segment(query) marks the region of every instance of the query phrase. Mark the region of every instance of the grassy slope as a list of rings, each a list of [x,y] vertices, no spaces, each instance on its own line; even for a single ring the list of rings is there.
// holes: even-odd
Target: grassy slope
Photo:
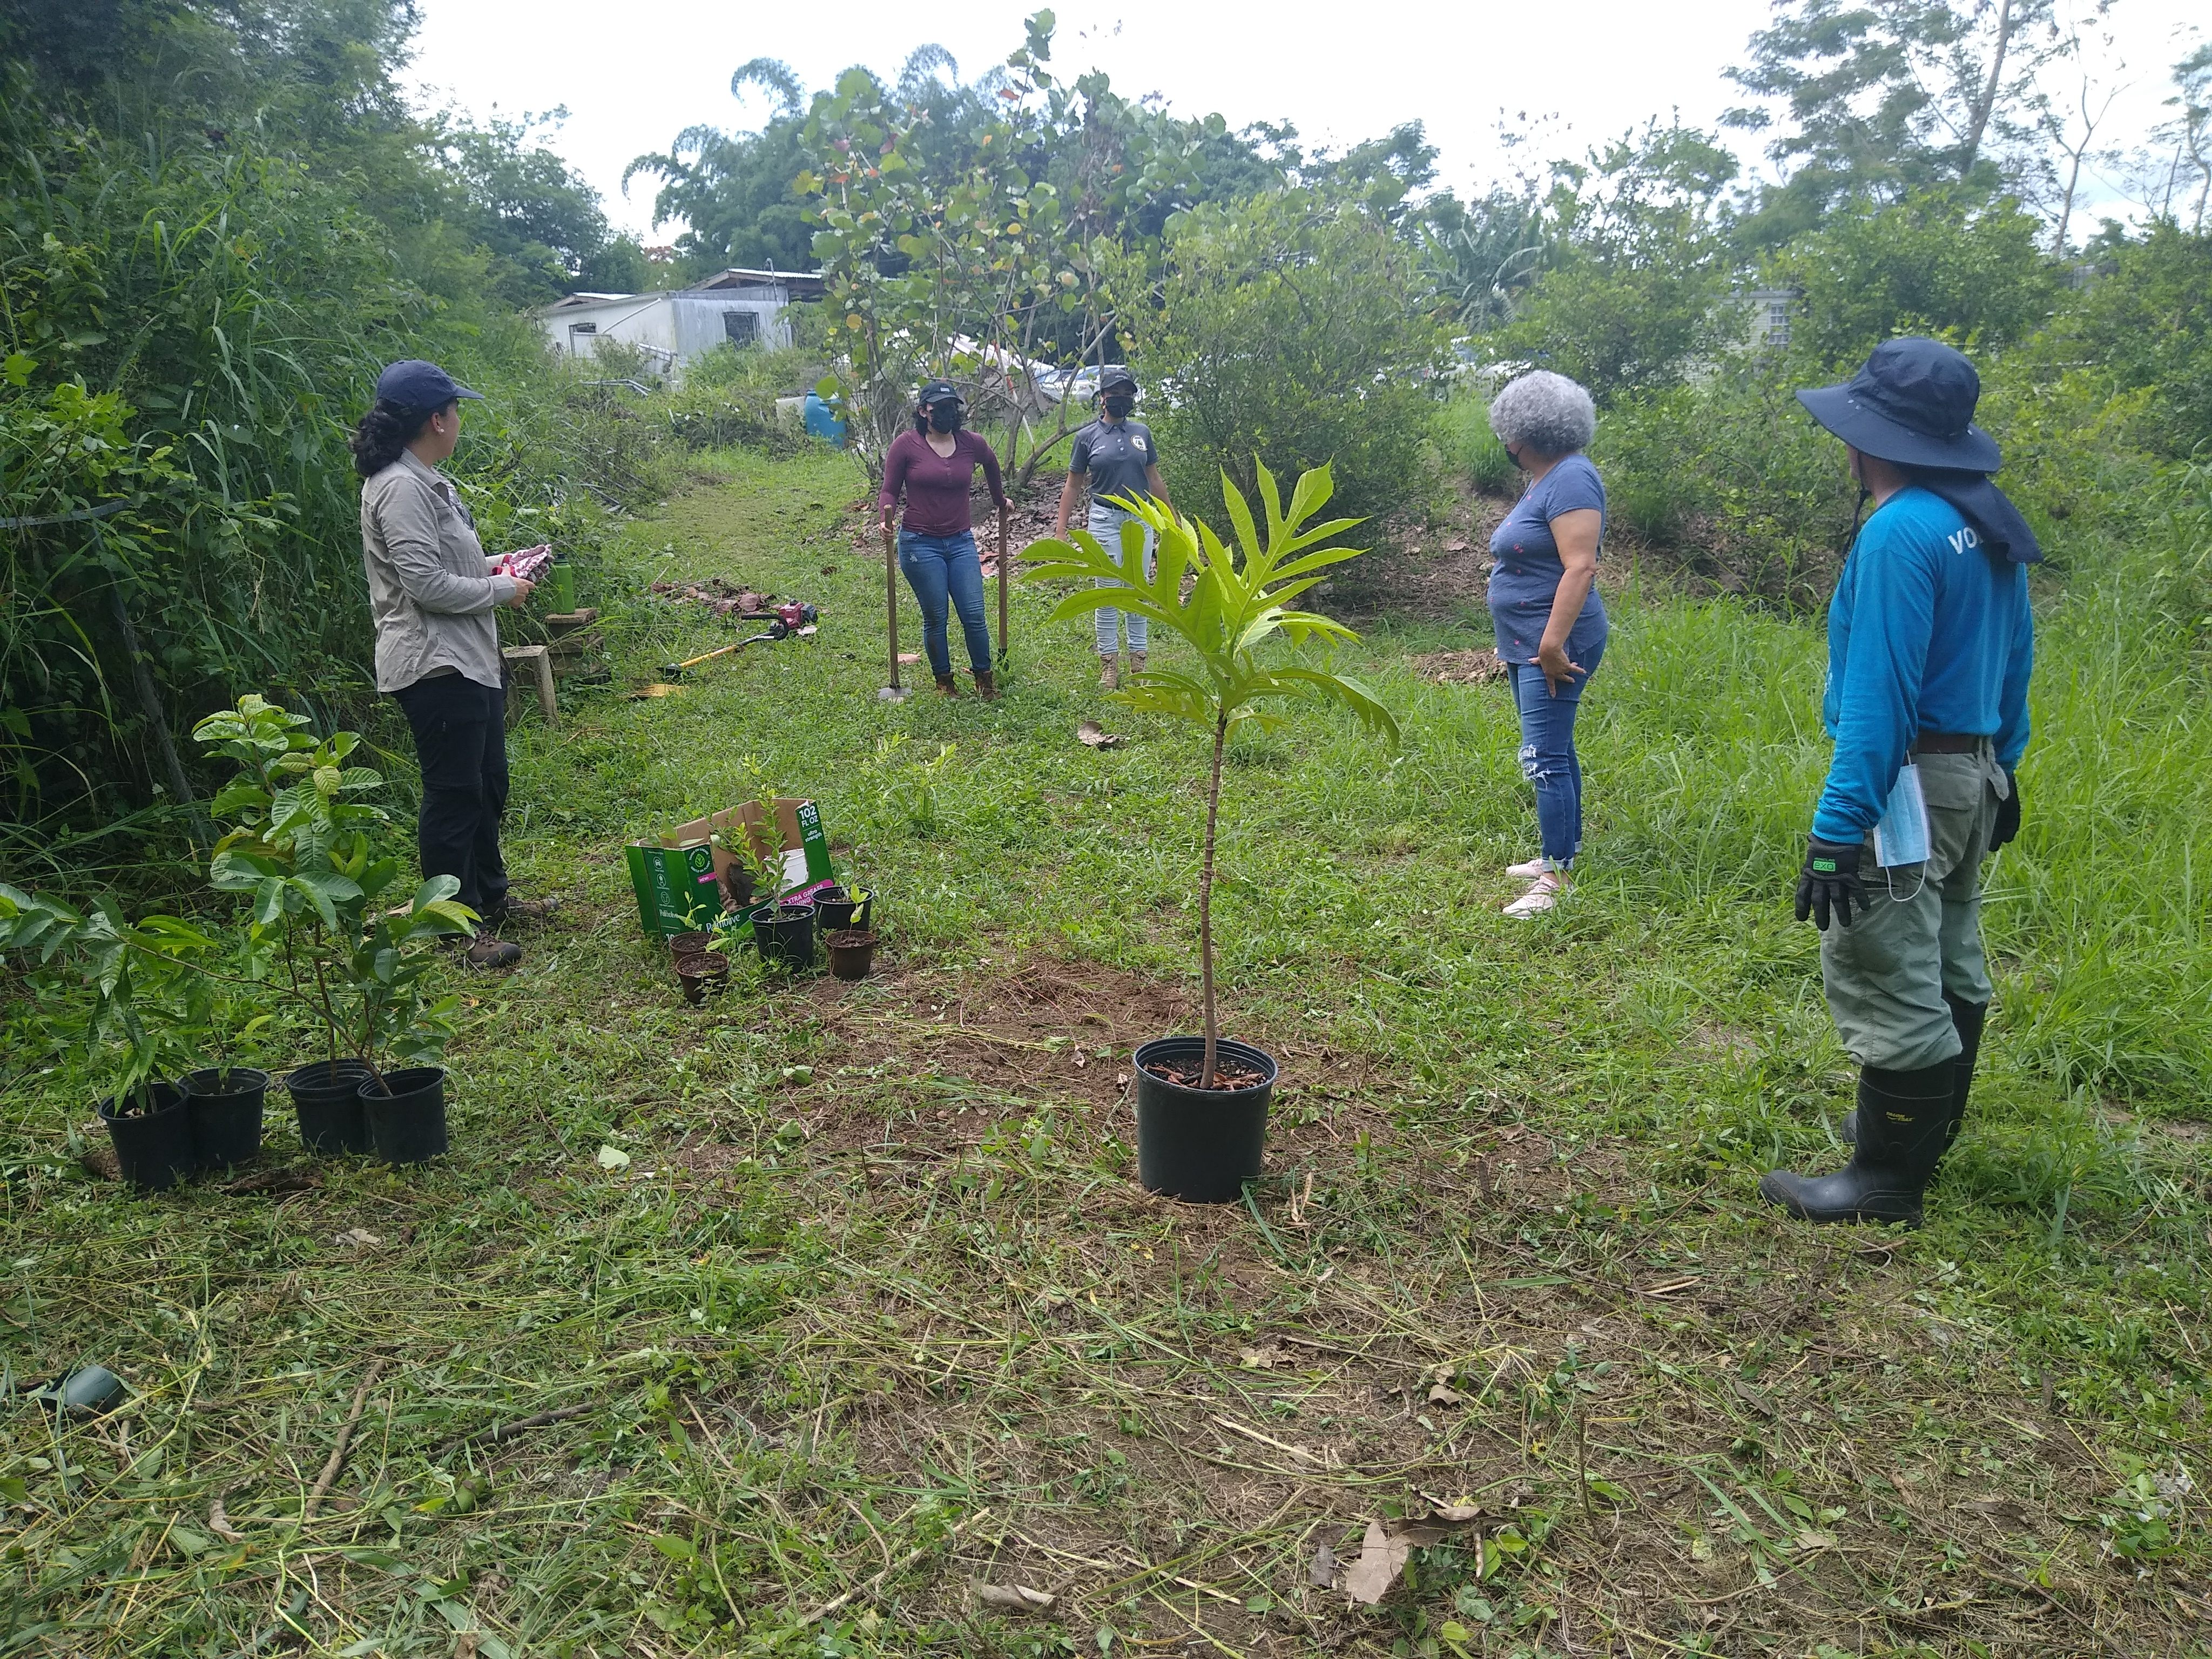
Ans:
[[[107,1359],[142,1393],[121,1422],[53,1431],[18,1406],[0,1443],[11,1566],[0,1651],[231,1654],[291,1615],[315,1652],[443,1654],[469,1629],[486,1653],[1200,1651],[1468,1651],[2204,1653],[2212,1617],[2195,1498],[2178,1555],[2142,1574],[2106,1551],[2156,1545],[2128,1482],[2203,1468],[2206,1150],[2188,1121],[2206,1103],[2200,902],[2129,857],[2203,851],[2206,722],[2168,713],[2091,617],[2056,629],[2040,685],[2055,758],[2102,750],[2096,796],[2071,761],[2034,773],[2028,839],[1999,865],[1994,927],[2011,963],[1977,1111],[1918,1235],[1818,1232],[1779,1223],[1751,1194],[1772,1157],[1824,1161],[1849,1079],[1819,1000],[1811,931],[1790,926],[1782,895],[1819,773],[1817,638],[1733,610],[1618,602],[1616,635],[1587,718],[1594,868],[1571,909],[1534,927],[1496,915],[1534,831],[1503,690],[1428,684],[1407,659],[1468,636],[1436,623],[1378,629],[1366,668],[1407,718],[1405,752],[1379,755],[1328,716],[1240,746],[1229,780],[1223,933],[1236,1030],[1285,1055],[1268,1181],[1252,1208],[1200,1212],[1138,1193],[1120,1079],[1130,1043],[1189,1018],[1197,741],[1105,710],[1130,746],[1095,755],[1073,739],[1097,704],[1082,628],[1043,631],[1042,596],[1017,595],[1016,672],[1004,702],[878,704],[881,568],[846,539],[852,472],[821,458],[729,466],[632,538],[635,578],[726,574],[825,605],[820,641],[754,648],[659,702],[586,695],[558,732],[517,732],[515,861],[571,908],[513,978],[486,981],[453,1059],[457,1155],[434,1170],[325,1164],[300,1192],[136,1200],[82,1177],[63,1149],[75,1085],[50,1073],[8,1094],[8,1347],[16,1378]],[[617,848],[628,833],[738,797],[750,757],[806,794],[887,896],[892,960],[868,987],[763,987],[690,1012],[635,927]],[[1317,1544],[1351,1558],[1364,1523],[1426,1497],[1480,1500],[1476,1525],[1421,1554],[1386,1610],[1353,1613],[1309,1580]],[[718,630],[636,604],[610,608],[622,684]],[[299,1515],[360,1383],[380,1363],[347,1471],[319,1517]],[[1049,1619],[976,1610],[970,1579],[1058,1592]],[[497,1444],[456,1438],[571,1407],[577,1413]],[[890,1565],[887,1584],[796,1634],[790,1626]]]

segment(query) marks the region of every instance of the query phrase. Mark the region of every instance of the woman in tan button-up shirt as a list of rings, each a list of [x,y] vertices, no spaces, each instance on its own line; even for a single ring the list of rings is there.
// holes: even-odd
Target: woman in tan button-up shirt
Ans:
[[[505,573],[506,556],[488,558],[452,483],[435,469],[455,449],[459,432],[459,399],[480,398],[431,362],[394,362],[380,378],[375,404],[350,441],[364,484],[362,504],[363,557],[375,630],[375,683],[403,706],[415,738],[423,781],[417,848],[423,876],[451,874],[461,884],[457,896],[488,924],[466,953],[475,966],[506,967],[520,959],[520,947],[492,933],[502,922],[534,916],[545,908],[509,899],[497,828],[509,792],[504,738],[503,667],[493,608],[525,603],[533,584]]]

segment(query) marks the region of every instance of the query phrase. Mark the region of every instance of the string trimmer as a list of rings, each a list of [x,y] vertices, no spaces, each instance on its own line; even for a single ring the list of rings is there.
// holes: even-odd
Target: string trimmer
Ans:
[[[664,665],[659,671],[665,681],[679,680],[684,671],[738,651],[751,643],[776,641],[791,636],[813,634],[819,613],[813,605],[793,602],[779,605],[764,631],[678,662]]]

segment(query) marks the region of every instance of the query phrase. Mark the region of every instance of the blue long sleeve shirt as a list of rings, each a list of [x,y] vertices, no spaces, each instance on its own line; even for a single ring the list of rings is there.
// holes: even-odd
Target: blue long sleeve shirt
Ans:
[[[1876,824],[1917,736],[1923,731],[1991,737],[1998,760],[2015,768],[2029,741],[2027,691],[2033,662],[2033,629],[2026,567],[1993,558],[1957,509],[1925,489],[1909,487],[1892,496],[1866,521],[1848,556],[1829,614],[1829,668],[1822,716],[1836,750],[1814,821],[1814,834],[1826,841],[1856,844]]]

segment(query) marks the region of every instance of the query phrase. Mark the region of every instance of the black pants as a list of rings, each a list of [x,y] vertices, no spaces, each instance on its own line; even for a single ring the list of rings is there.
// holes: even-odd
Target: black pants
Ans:
[[[417,849],[422,876],[453,875],[461,884],[456,897],[488,921],[495,921],[505,907],[508,882],[498,842],[498,824],[509,790],[504,739],[505,693],[456,674],[425,678],[394,693],[408,718],[418,753],[422,785]]]

